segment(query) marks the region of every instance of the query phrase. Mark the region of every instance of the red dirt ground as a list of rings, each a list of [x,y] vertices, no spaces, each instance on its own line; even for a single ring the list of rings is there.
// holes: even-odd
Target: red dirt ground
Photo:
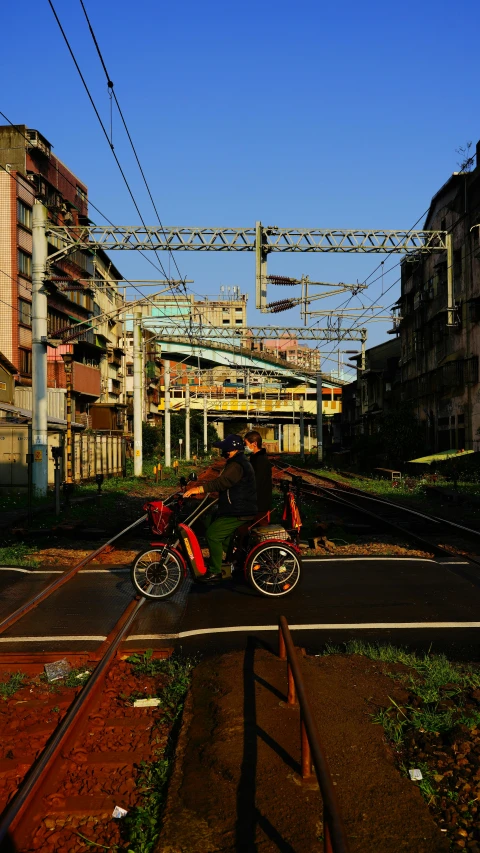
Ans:
[[[140,763],[154,761],[166,743],[171,724],[162,720],[162,708],[134,708],[133,701],[137,698],[156,695],[167,680],[162,674],[154,677],[132,674],[131,665],[125,661],[117,661],[107,677],[105,689],[85,724],[78,732],[76,743],[69,753],[63,756],[62,769],[56,779],[43,790],[41,817],[31,831],[23,826],[15,840],[17,853],[37,851],[52,853],[70,853],[87,849],[88,845],[79,835],[84,836],[100,847],[121,844],[120,823],[111,817],[115,804],[128,810],[141,803],[141,794],[135,785]],[[33,760],[37,756],[78,691],[60,686],[50,686],[36,676],[6,702],[0,702],[0,736],[1,740],[0,785],[1,807],[11,798]]]

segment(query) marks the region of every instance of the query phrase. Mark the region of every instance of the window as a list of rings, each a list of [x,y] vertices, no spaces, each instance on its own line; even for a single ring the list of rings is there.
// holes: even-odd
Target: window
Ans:
[[[19,273],[26,276],[31,277],[31,256],[24,252],[23,250],[19,249],[18,252],[18,269]]]
[[[30,303],[20,298],[19,303],[19,315],[18,319],[20,324],[31,327],[32,321],[32,307]]]
[[[85,202],[87,201],[87,197],[86,193],[81,187],[77,185],[76,188],[76,194],[79,199]]]
[[[243,321],[243,319],[241,318],[237,318],[236,317],[235,322],[238,325],[242,325]]]
[[[32,209],[19,199],[17,199],[17,212],[18,222],[25,226],[26,228],[31,229],[32,225]]]
[[[133,376],[133,364],[127,364],[126,367],[126,375],[129,376]]]
[[[31,351],[19,349],[20,363],[20,374],[27,374],[31,375],[32,369],[32,355]]]

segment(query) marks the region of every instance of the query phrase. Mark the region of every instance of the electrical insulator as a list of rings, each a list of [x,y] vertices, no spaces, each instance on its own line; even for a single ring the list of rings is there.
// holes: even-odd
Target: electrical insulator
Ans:
[[[295,306],[295,302],[290,299],[286,299],[267,304],[267,309],[272,313],[278,313],[292,308]]]
[[[267,276],[267,280],[271,283],[275,285],[289,285],[300,284],[297,280],[290,277],[274,275]]]

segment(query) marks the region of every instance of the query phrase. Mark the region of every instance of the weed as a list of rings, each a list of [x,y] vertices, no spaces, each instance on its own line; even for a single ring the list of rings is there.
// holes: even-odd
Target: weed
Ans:
[[[37,549],[33,544],[27,545],[23,543],[15,543],[0,548],[0,565],[19,567],[29,567],[38,565],[38,561],[29,555]]]
[[[6,700],[15,694],[25,683],[26,677],[23,673],[17,672],[10,675],[8,681],[0,681],[0,696],[5,700]]]
[[[153,652],[150,648],[143,655],[135,654],[129,657],[127,661],[132,664],[133,672],[140,675],[154,676],[163,675],[167,677],[167,682],[159,694],[164,711],[164,716],[171,722],[175,722],[183,707],[183,698],[188,689],[192,670],[195,664],[194,660],[174,655],[167,659],[153,658]]]
[[[393,709],[391,706],[386,709],[380,709],[376,714],[372,716],[372,722],[381,725],[384,729],[386,736],[395,746],[399,747],[403,743],[404,729],[407,722],[405,719],[401,719],[399,715],[393,716],[392,713]]]
[[[132,664],[133,673],[141,675],[155,676],[163,672],[164,670],[162,666],[165,664],[165,659],[157,658],[153,658],[153,649],[147,649],[143,655],[138,654],[134,654],[127,658],[128,663]]]
[[[149,853],[153,850],[159,835],[160,827],[159,817],[165,801],[172,760],[163,753],[162,757],[151,763],[142,763],[137,781],[137,788],[143,799],[142,805],[134,807],[122,820],[122,831],[128,840],[128,845],[135,850],[135,853]]]
[[[66,677],[62,681],[62,685],[68,687],[74,687],[83,686],[91,675],[91,671],[80,668],[72,668]]]

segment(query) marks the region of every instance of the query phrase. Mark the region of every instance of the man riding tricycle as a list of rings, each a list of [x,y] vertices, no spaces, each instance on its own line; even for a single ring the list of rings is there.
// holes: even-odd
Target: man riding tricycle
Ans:
[[[174,594],[189,570],[195,581],[216,585],[227,578],[241,574],[258,592],[268,596],[281,596],[292,592],[300,580],[301,562],[298,541],[301,522],[294,494],[287,480],[284,486],[283,524],[268,524],[269,512],[262,518],[258,518],[255,478],[252,466],[244,454],[244,445],[241,436],[231,435],[216,443],[227,462],[219,477],[201,484],[190,482],[176,495],[168,506],[160,500],[146,505],[152,535],[158,536],[158,541],[152,542],[150,548],[137,557],[132,568],[132,580],[138,592],[150,599],[166,599]],[[193,529],[193,525],[212,511],[217,501],[211,495],[218,491],[218,502],[216,516],[207,526],[205,535],[210,554],[208,568],[205,562],[198,538]],[[194,496],[202,497],[201,503],[182,521],[185,510],[185,501]]]

